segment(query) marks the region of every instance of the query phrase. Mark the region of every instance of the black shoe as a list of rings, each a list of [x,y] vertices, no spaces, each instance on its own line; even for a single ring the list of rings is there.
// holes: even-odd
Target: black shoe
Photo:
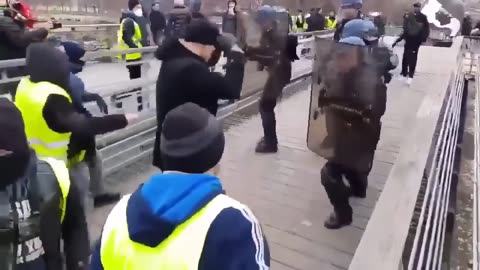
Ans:
[[[278,151],[278,145],[275,143],[269,143],[267,142],[263,139],[261,139],[258,143],[255,150],[256,153],[277,153]]]
[[[120,200],[121,196],[120,193],[105,193],[97,195],[94,198],[94,207],[100,207],[111,204],[115,203]]]
[[[350,207],[350,209],[345,211],[339,212],[341,211],[336,211],[332,212],[330,216],[328,218],[324,223],[325,228],[333,230],[339,229],[352,223],[352,211]]]

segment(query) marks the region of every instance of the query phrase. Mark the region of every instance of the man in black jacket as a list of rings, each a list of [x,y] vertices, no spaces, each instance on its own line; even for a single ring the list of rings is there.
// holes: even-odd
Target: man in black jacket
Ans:
[[[2,240],[0,244],[0,269],[39,270],[64,269],[63,257],[60,243],[63,238],[67,270],[78,270],[89,269],[89,255],[90,251],[88,230],[84,211],[80,197],[75,185],[71,185],[65,163],[54,159],[37,159],[35,153],[29,149],[22,117],[20,112],[12,102],[0,97],[0,154],[0,169],[2,173],[0,184],[0,207],[7,211],[0,211],[0,224]]]
[[[156,56],[162,63],[157,83],[156,93],[157,115],[157,134],[154,149],[154,158],[153,165],[162,169],[162,165],[159,153],[161,139],[160,137],[162,124],[167,113],[178,106],[188,102],[194,103],[208,110],[211,114],[216,115],[218,108],[218,99],[239,99],[243,78],[239,78],[238,74],[243,74],[244,69],[243,52],[234,44],[230,54],[232,60],[225,76],[214,72],[210,72],[209,67],[215,65],[218,60],[219,52],[226,49],[220,41],[221,37],[218,28],[205,19],[197,19],[187,25],[184,39],[167,40],[156,52]]]
[[[159,45],[161,44],[161,40],[163,40],[164,31],[166,27],[166,20],[165,15],[161,12],[160,8],[160,4],[159,2],[155,2],[152,6],[152,10],[149,16],[150,18],[150,24],[151,30],[155,44]]]
[[[26,49],[31,43],[44,41],[48,34],[48,30],[45,28],[40,28],[32,30],[26,29],[25,22],[21,20],[15,7],[18,2],[6,1],[6,6],[0,7],[0,60],[6,60],[24,58],[26,57]],[[14,99],[16,86],[19,82],[11,82],[11,83],[0,84],[0,94],[10,93]],[[9,78],[18,77],[26,75],[23,67],[6,68],[6,73]],[[53,27],[50,22],[50,28],[54,28]]]
[[[410,85],[414,76],[418,57],[418,52],[421,45],[423,43],[428,39],[430,32],[429,23],[426,16],[421,11],[421,4],[416,2],[413,6],[415,11],[405,14],[404,19],[403,32],[398,39],[394,42],[393,47],[402,40],[405,40],[404,50],[402,62],[402,69],[401,74],[406,81],[407,84]]]
[[[168,13],[167,18],[166,32],[167,38],[184,38],[186,25],[189,24],[192,19],[192,14],[189,8],[185,5],[183,0],[174,0],[174,6],[172,10]]]

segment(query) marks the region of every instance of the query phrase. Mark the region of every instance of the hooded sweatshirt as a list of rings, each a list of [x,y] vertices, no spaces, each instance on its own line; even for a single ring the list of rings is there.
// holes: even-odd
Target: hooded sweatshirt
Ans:
[[[168,238],[177,227],[191,217],[218,195],[223,192],[221,183],[217,177],[205,174],[185,174],[171,173],[154,175],[151,179],[132,193],[126,208],[126,212],[129,236],[132,241],[150,247],[156,247]],[[198,270],[210,270],[214,269],[231,270],[253,270],[268,269],[270,262],[269,248],[260,226],[256,218],[246,206],[236,208],[226,208],[214,219],[208,231],[201,256],[199,261]],[[103,270],[100,255],[101,237],[92,255],[92,270]]]
[[[126,126],[127,121],[124,115],[111,115],[100,117],[89,117],[77,112],[75,107],[65,96],[53,94],[48,97],[43,110],[43,116],[49,127],[56,132],[61,133],[71,132],[83,136],[88,137],[113,131]],[[27,61],[27,69],[31,81],[36,83],[41,82],[49,82],[61,87],[71,96],[70,79],[70,66],[66,55],[60,51],[45,43],[44,44],[38,43],[30,46]],[[45,67],[45,63],[52,63],[47,70]]]

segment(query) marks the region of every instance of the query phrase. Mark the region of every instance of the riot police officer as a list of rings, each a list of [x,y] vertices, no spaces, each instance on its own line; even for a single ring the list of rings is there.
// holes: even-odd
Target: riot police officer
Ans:
[[[339,41],[345,25],[347,23],[351,20],[361,18],[362,14],[361,14],[360,10],[363,4],[363,0],[342,0],[341,3],[341,14],[340,14],[343,19],[337,24],[336,29],[334,35],[334,39],[335,41]]]
[[[352,223],[352,209],[349,203],[349,196],[362,198],[366,197],[368,182],[368,176],[371,170],[376,147],[380,137],[381,120],[386,108],[386,85],[391,79],[389,71],[396,66],[390,62],[389,54],[382,48],[375,48],[367,45],[375,42],[367,36],[374,27],[373,23],[358,19],[354,19],[345,24],[341,40],[334,47],[333,57],[335,72],[324,77],[327,92],[336,92],[343,101],[338,104],[338,95],[335,101],[319,98],[319,107],[334,107],[325,114],[327,126],[327,137],[322,143],[322,147],[331,147],[334,153],[326,158],[327,162],[321,171],[321,181],[334,208],[333,212],[325,222],[325,227],[329,229],[338,229]],[[344,184],[343,177],[349,184],[349,188]]]
[[[255,151],[258,153],[276,153],[278,150],[278,143],[276,131],[276,122],[274,110],[277,104],[277,100],[281,94],[284,87],[290,82],[292,69],[292,61],[299,59],[296,53],[296,38],[288,36],[288,28],[279,26],[276,20],[276,12],[271,6],[263,6],[258,10],[257,21],[262,30],[260,41],[260,45],[256,47],[247,46],[245,54],[248,60],[258,61],[259,70],[267,69],[268,77],[259,104],[259,108],[264,132],[264,136],[258,143]],[[284,29],[285,31],[279,30]]]

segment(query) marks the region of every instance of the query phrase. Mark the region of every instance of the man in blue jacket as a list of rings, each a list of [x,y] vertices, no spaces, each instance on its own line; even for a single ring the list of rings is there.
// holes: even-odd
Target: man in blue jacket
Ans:
[[[116,202],[120,199],[120,194],[105,192],[103,182],[102,170],[100,157],[96,149],[95,138],[94,136],[89,137],[79,136],[79,134],[72,134],[71,142],[69,146],[69,158],[73,157],[81,151],[86,151],[85,161],[88,166],[90,179],[84,179],[84,185],[90,184],[81,189],[89,190],[93,194],[94,206],[98,207]],[[70,93],[72,98],[72,102],[77,112],[81,113],[90,117],[93,115],[82,105],[87,102],[96,102],[101,112],[108,115],[108,106],[99,94],[88,92],[85,88],[84,82],[76,74],[82,71],[85,63],[82,59],[85,54],[85,50],[77,43],[73,42],[61,42],[60,44],[67,55],[70,63]],[[122,126],[113,127],[113,129],[120,129]],[[113,122],[108,125],[115,125]],[[83,175],[81,178],[85,178]]]
[[[270,257],[269,248],[259,223],[248,207],[225,195],[222,185],[217,175],[225,143],[223,128],[218,120],[206,110],[193,103],[186,103],[172,110],[166,116],[161,133],[161,154],[165,169],[163,173],[154,175],[130,195],[123,197],[109,215],[104,226],[100,240],[97,244],[92,256],[92,270],[137,269],[147,270],[152,269],[245,270],[265,270],[270,268]]]

